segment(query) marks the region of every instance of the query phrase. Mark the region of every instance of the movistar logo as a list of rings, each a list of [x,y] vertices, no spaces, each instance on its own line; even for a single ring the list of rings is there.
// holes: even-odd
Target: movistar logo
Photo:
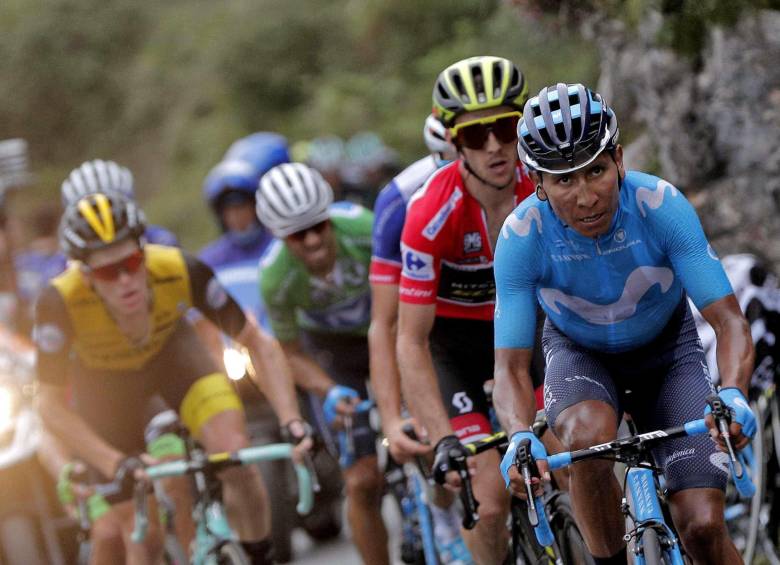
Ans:
[[[564,306],[571,311],[592,324],[603,325],[609,325],[621,322],[633,316],[642,297],[655,285],[659,285],[662,293],[668,292],[674,280],[674,274],[672,270],[666,267],[643,266],[632,271],[627,278],[622,294],[615,302],[608,304],[597,304],[583,298],[569,295],[558,289],[550,288],[544,288],[539,291],[540,297],[550,310],[557,314],[561,314],[560,305]]]
[[[653,189],[642,187],[637,188],[636,193],[636,202],[642,216],[646,217],[649,209],[659,209],[663,202],[668,188],[673,198],[678,195],[678,190],[672,185],[666,181],[659,179],[655,188]]]
[[[542,234],[542,220],[540,211],[537,207],[532,207],[527,209],[522,218],[518,218],[514,212],[507,217],[502,228],[502,234],[505,239],[509,239],[509,230],[522,237],[526,236],[530,233],[532,222],[535,222],[538,233]]]

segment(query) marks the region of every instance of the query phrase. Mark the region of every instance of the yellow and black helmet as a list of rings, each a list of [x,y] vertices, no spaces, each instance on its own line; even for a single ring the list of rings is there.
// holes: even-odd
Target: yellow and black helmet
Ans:
[[[478,56],[459,61],[451,65],[439,74],[433,89],[433,109],[438,118],[448,127],[452,126],[455,117],[463,113],[506,105],[513,107],[522,112],[525,103],[528,97],[528,88],[525,78],[516,65],[507,59],[493,56]]]
[[[130,238],[140,240],[146,229],[145,215],[135,202],[117,193],[106,194],[102,193],[92,193],[72,203],[66,208],[60,223],[60,245],[65,253],[72,259],[84,260],[90,253]]]

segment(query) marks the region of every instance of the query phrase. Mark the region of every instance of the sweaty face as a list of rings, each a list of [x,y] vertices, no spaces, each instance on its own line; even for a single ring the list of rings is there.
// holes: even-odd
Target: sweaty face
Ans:
[[[301,261],[309,272],[314,276],[323,277],[330,273],[335,265],[337,246],[335,237],[330,220],[326,221],[286,237],[285,242],[291,253]]]
[[[507,142],[502,142],[496,138],[495,134],[491,131],[482,149],[470,149],[461,145],[460,152],[478,176],[496,186],[506,186],[514,180],[517,157],[516,149],[517,141],[516,137]],[[490,116],[511,112],[515,109],[506,105],[500,107],[470,112],[460,115],[455,120],[455,125]]]
[[[606,233],[609,229],[618,206],[619,196],[618,180],[625,175],[622,158],[622,147],[617,145],[614,162],[609,152],[604,151],[589,165],[570,173],[559,174],[543,173],[541,196],[548,199],[556,215],[566,224],[585,237],[597,237]]]
[[[140,248],[136,240],[125,240],[114,245],[93,252],[85,261],[85,274],[98,294],[112,312],[121,315],[131,315],[136,314],[147,307],[148,301],[147,272],[143,265],[134,272],[124,269],[118,269],[118,276],[112,280],[108,280],[98,277],[93,271],[100,268],[118,264],[139,252]]]

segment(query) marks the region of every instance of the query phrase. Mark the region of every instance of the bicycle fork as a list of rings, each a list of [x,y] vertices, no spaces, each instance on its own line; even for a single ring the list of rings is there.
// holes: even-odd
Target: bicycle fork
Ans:
[[[635,542],[634,552],[636,565],[644,565],[645,561],[641,542],[642,532],[649,528],[653,528],[657,531],[662,552],[670,558],[672,565],[684,565],[679,548],[679,541],[674,533],[665,522],[656,489],[655,477],[653,471],[647,468],[635,467],[628,470],[626,476],[626,485],[631,495],[632,506],[634,510],[632,514],[625,497],[622,502],[621,508],[625,516],[631,518],[634,523],[634,529],[623,537],[627,543],[633,538]]]

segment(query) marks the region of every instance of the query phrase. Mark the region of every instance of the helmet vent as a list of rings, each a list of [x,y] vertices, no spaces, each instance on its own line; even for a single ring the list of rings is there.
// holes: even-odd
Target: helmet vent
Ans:
[[[503,82],[502,65],[498,62],[493,62],[493,98],[496,99],[500,98],[501,94],[501,89]]]
[[[481,66],[472,66],[472,73],[474,89],[476,94],[478,103],[484,103],[487,99],[486,91],[485,87],[484,78]]]
[[[464,85],[462,78],[459,74],[453,74],[452,79],[456,90],[459,94],[463,104],[470,104],[470,99]]]

